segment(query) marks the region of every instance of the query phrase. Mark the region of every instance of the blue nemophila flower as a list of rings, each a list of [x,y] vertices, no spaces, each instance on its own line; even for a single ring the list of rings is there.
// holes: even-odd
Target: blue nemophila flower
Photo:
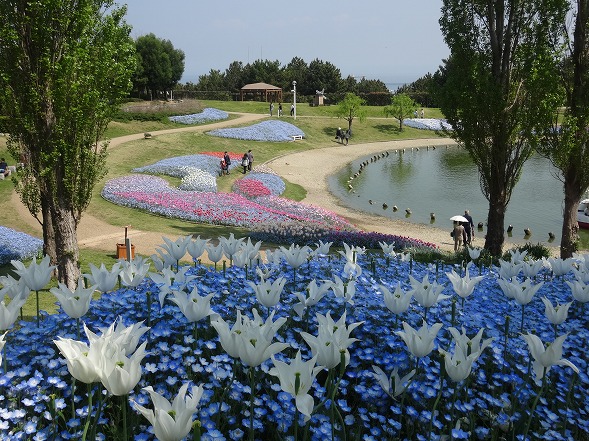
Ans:
[[[292,135],[305,136],[304,132],[300,129],[292,124],[283,121],[269,120],[247,127],[216,129],[206,133],[210,135],[227,138],[258,141],[273,141],[277,142],[284,141],[292,141]]]
[[[195,114],[184,115],[176,116],[172,116],[168,118],[170,121],[181,124],[200,124],[213,121],[217,121],[227,119],[229,115],[227,112],[212,108],[205,108],[201,113]]]
[[[0,265],[6,264],[13,260],[25,260],[37,255],[42,249],[43,241],[24,233],[16,231],[7,227],[0,226]]]
[[[423,357],[402,399],[395,401],[384,394],[372,374],[372,365],[378,365],[387,376],[396,366],[401,376],[415,368],[415,361],[403,342],[394,332],[400,330],[378,294],[378,285],[392,286],[400,282],[402,289],[409,290],[408,275],[420,281],[429,271],[430,281],[435,268],[390,257],[388,263],[377,242],[377,248],[357,257],[357,263],[365,270],[355,283],[354,305],[346,305],[349,322],[366,321],[353,332],[358,341],[350,348],[351,360],[344,372],[335,401],[347,431],[348,438],[370,436],[373,430],[381,437],[414,438],[415,433],[426,433],[433,414],[433,440],[449,434],[451,422],[466,419],[473,422],[471,438],[482,438],[506,431],[509,437],[518,438],[517,428],[524,426],[529,414],[518,409],[529,409],[538,391],[529,378],[533,362],[525,341],[516,336],[522,311],[506,301],[496,281],[497,268],[481,267],[483,277],[455,318],[455,326],[465,338],[465,347],[474,352],[485,342],[476,332],[485,326],[485,337],[494,337],[468,380],[468,387],[458,391],[453,418],[450,412],[454,387],[446,381],[435,415],[432,406],[440,390],[440,360],[436,357]],[[150,315],[152,330],[140,337],[140,343],[149,339],[140,386],[150,386],[168,400],[174,392],[168,381],[202,383],[204,391],[201,402],[207,410],[198,416],[206,430],[218,430],[224,439],[233,439],[249,429],[250,381],[242,364],[226,355],[212,326],[205,319],[199,325],[197,340],[176,305],[168,304],[164,308],[154,307]],[[11,370],[0,377],[0,422],[0,436],[9,439],[8,433],[18,422],[23,439],[25,422],[35,422],[37,433],[48,434],[48,439],[55,437],[51,413],[56,406],[68,422],[72,417],[71,404],[75,403],[75,417],[81,418],[80,426],[59,438],[80,438],[87,413],[86,388],[77,383],[75,401],[71,396],[71,380],[65,362],[50,341],[59,338],[73,338],[76,326],[62,314],[45,316],[39,329],[25,320],[9,333],[5,353]],[[551,369],[544,398],[538,400],[530,434],[539,439],[559,439],[549,426],[568,427],[562,439],[572,439],[588,427],[585,409],[589,403],[586,394],[588,357],[582,349],[589,338],[586,321],[577,302],[570,306],[568,319],[559,326],[559,332],[570,333],[562,345],[562,356],[580,369],[578,376],[565,369]],[[283,361],[301,351],[302,359],[310,359],[311,352],[300,335],[301,331],[317,334],[316,314],[343,314],[343,304],[330,292],[322,296],[300,317],[291,308],[302,300],[295,294],[305,293],[311,280],[332,280],[334,275],[340,276],[346,260],[330,249],[328,256],[309,255],[308,261],[298,268],[296,281],[292,280],[292,269],[280,255],[265,264],[272,280],[282,276],[287,279],[275,317],[288,319],[276,334],[276,341],[292,343],[278,359]],[[200,277],[190,283],[188,289],[198,286],[199,293],[214,293],[213,308],[228,323],[236,323],[237,307],[248,310],[255,302],[254,294],[246,282],[254,277],[251,268],[246,279],[244,268],[227,268],[226,274],[198,265],[192,271]],[[258,369],[254,421],[256,437],[272,436],[269,427],[275,428],[282,438],[288,439],[293,428],[294,399],[272,387],[271,362],[265,360]],[[109,292],[94,300],[86,316],[87,325],[92,329],[106,328],[119,314],[123,323],[128,324],[146,319],[145,302],[148,289],[155,298],[159,288],[152,283],[141,282],[136,288]],[[566,282],[576,280],[571,271],[556,279],[546,278],[541,295],[533,297],[526,307],[526,317],[543,341],[554,339],[553,327],[544,317],[543,294],[554,305],[571,301],[571,290]],[[311,440],[331,437],[329,393],[321,376],[308,392],[316,403],[326,402],[310,418]],[[430,308],[428,319],[444,325],[437,338],[438,347],[452,353],[455,345],[448,330],[451,325],[450,305],[443,302]],[[414,303],[403,314],[403,320],[414,325],[420,323],[423,310]],[[98,433],[114,423],[109,412],[99,418]],[[147,426],[137,426],[136,439],[154,439]],[[438,270],[437,282],[452,289],[445,273],[450,270],[447,266]],[[146,406],[146,395],[134,394],[135,400]],[[378,270],[376,277],[368,269],[372,258]],[[19,413],[8,407],[6,403],[18,403]],[[505,339],[505,317],[511,318]],[[519,403],[517,408],[510,407],[515,399]]]

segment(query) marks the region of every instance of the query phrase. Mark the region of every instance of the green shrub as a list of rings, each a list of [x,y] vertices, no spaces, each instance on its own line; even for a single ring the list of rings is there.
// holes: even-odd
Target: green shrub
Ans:
[[[544,245],[540,243],[535,244],[529,243],[519,246],[517,246],[505,252],[502,258],[503,260],[510,261],[511,257],[510,251],[515,251],[521,253],[527,251],[526,258],[537,260],[550,257],[550,250]]]

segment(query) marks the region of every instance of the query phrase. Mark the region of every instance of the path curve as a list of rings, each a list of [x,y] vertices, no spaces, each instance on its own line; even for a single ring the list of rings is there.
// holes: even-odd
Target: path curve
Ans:
[[[82,216],[77,232],[79,247],[116,253],[116,244],[124,241],[124,229],[118,226],[114,226],[91,214],[85,212]],[[153,137],[180,132],[202,132],[225,127],[254,122],[266,118],[268,115],[232,112],[233,116],[238,114],[238,118],[230,119],[212,123],[150,132]],[[136,250],[144,255],[150,255],[156,252],[157,247],[164,243],[161,233],[135,229],[131,227],[128,231],[128,236],[136,246]],[[35,231],[38,236],[42,237],[41,225],[33,217],[21,201],[17,193],[13,190],[10,202],[14,208],[15,216],[18,216],[19,220]],[[144,133],[127,135],[111,139],[108,148],[110,150],[118,148],[125,143],[144,138]],[[173,240],[178,238],[166,236]]]
[[[328,191],[328,177],[356,158],[395,149],[454,144],[454,140],[447,138],[431,138],[342,145],[332,146],[284,155],[265,163],[286,180],[304,187],[308,191],[303,203],[322,207],[338,214],[363,230],[410,237],[436,244],[443,251],[453,251],[453,243],[449,235],[450,227],[443,229],[429,225],[412,223],[401,220],[395,220],[363,212],[344,206],[340,200]],[[124,231],[121,227],[108,224],[99,218],[84,212],[78,230],[78,247],[115,252],[117,242],[123,242]],[[151,132],[153,136],[182,132],[201,132],[224,127],[253,122],[266,118],[266,114],[234,113],[238,118],[207,124]],[[152,255],[163,242],[161,233],[137,230],[131,227],[128,232],[128,236],[141,254]],[[28,225],[41,236],[42,232],[39,223],[32,217],[15,192],[13,192],[11,201],[20,220]],[[140,133],[110,139],[109,149],[119,148],[124,143],[145,138],[144,134]],[[485,243],[483,237],[476,237],[473,245],[482,247]],[[168,237],[174,241],[178,237]]]

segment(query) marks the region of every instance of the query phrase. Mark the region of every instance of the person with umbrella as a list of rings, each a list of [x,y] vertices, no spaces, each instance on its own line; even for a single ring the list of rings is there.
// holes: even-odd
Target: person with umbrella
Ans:
[[[454,216],[449,219],[453,221],[453,229],[452,234],[454,238],[454,251],[456,252],[465,244],[466,246],[466,230],[462,224],[469,221],[463,216],[457,215],[459,216]]]

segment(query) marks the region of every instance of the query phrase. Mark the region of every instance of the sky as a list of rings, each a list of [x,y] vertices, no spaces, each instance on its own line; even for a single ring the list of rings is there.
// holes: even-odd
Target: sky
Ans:
[[[175,48],[185,52],[185,70],[182,82],[197,82],[199,76],[209,73],[212,69],[224,72],[233,61],[241,61],[244,65],[259,59],[277,61],[284,67],[296,56],[308,63],[316,59],[331,63],[341,70],[342,77],[353,76],[357,78],[379,79],[386,83],[409,83],[426,74],[435,72],[449,52],[441,34],[438,22],[442,4],[441,0],[367,0],[361,1],[343,0],[300,0],[294,1],[244,0],[116,0],[120,4],[127,4],[126,20],[133,28],[131,36],[135,38],[151,33],[162,39],[170,40]]]

